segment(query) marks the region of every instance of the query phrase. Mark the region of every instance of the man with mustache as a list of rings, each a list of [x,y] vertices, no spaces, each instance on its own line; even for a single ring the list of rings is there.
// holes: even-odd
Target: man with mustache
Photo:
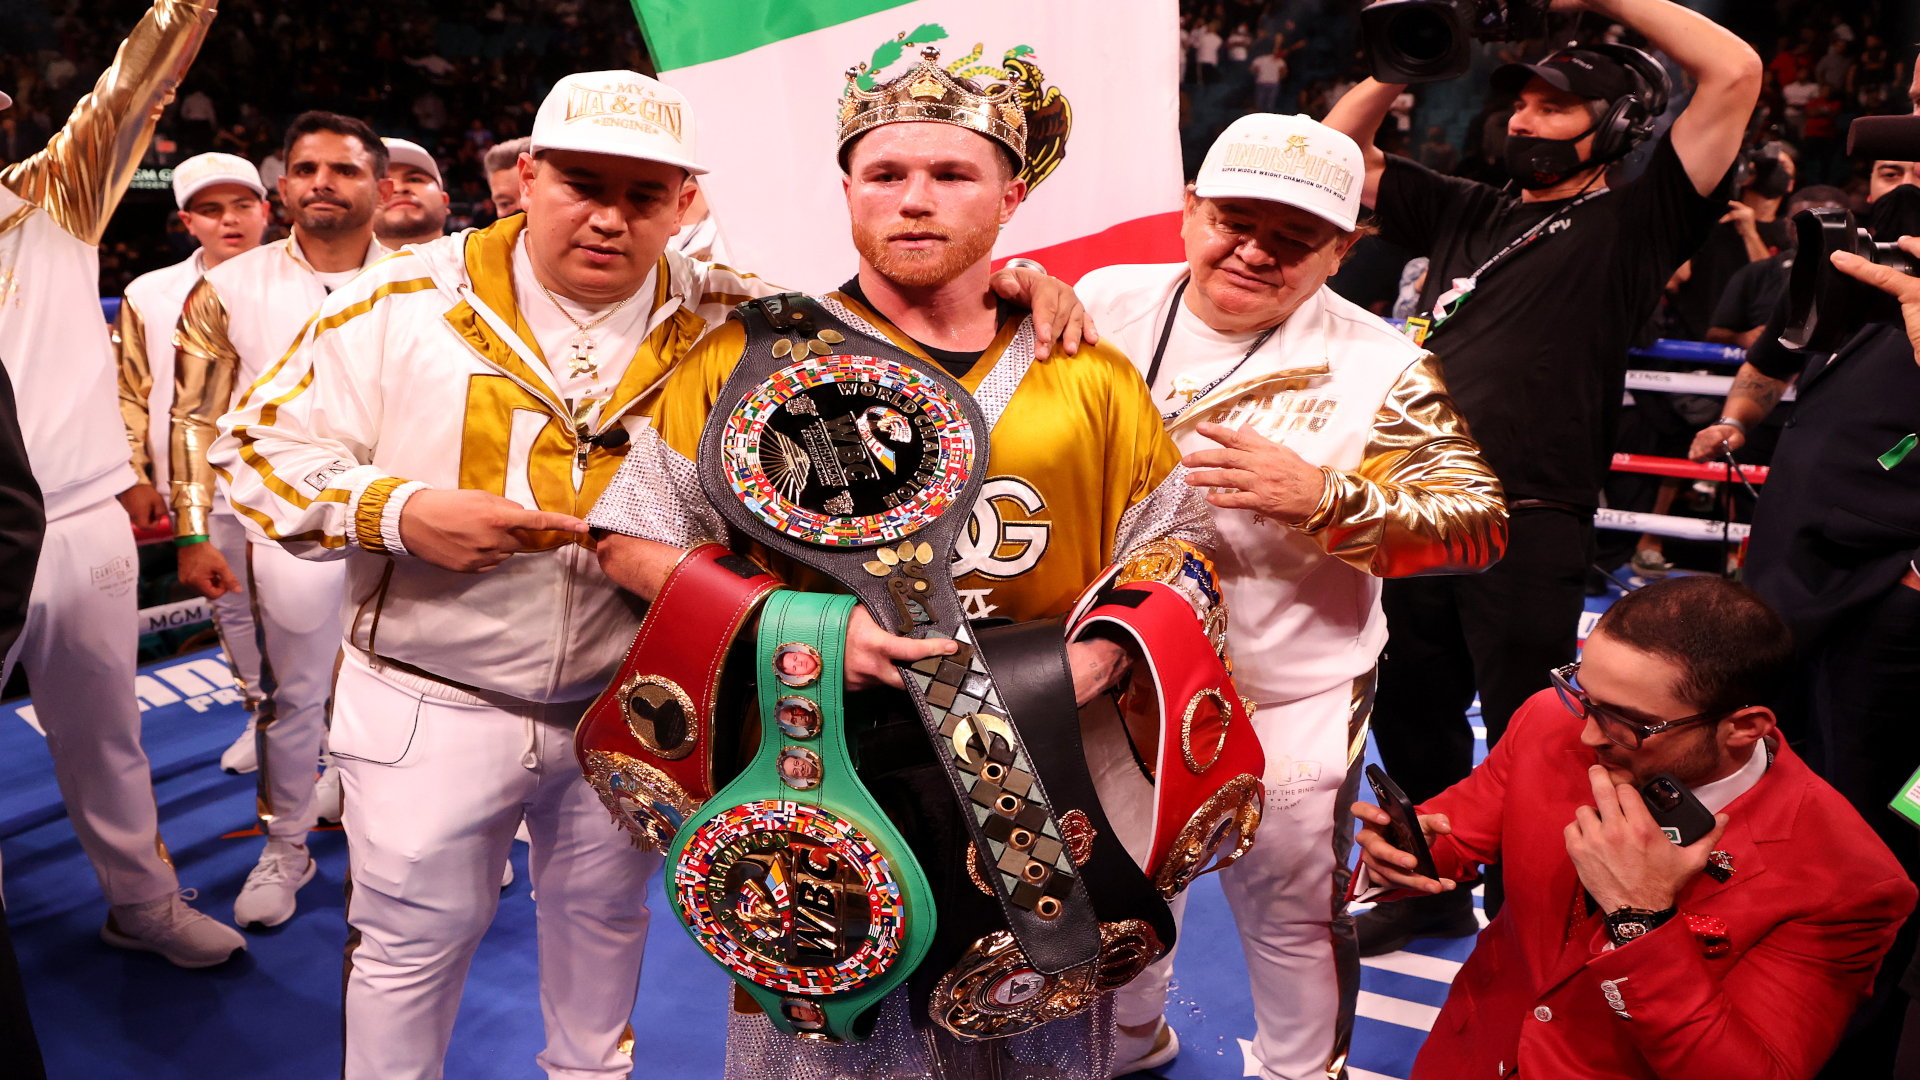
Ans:
[[[1253,850],[1221,874],[1246,953],[1258,1030],[1252,1052],[1267,1080],[1325,1076],[1347,1052],[1359,972],[1354,930],[1343,903],[1351,822],[1344,806],[1359,781],[1376,667],[1388,630],[1380,599],[1383,579],[1483,570],[1505,550],[1506,514],[1499,484],[1451,402],[1434,358],[1393,328],[1324,287],[1356,240],[1364,165],[1353,139],[1304,117],[1255,114],[1235,121],[1212,146],[1184,203],[1184,263],[1096,269],[1078,285],[1095,317],[1145,372],[1158,409],[1207,496],[1224,543],[1216,549],[1239,691],[1259,704],[1253,719],[1268,759],[1266,815]],[[1163,1066],[1179,1051],[1179,1039],[1162,1018],[1172,966],[1170,957],[1119,991],[1117,1075]]]
[[[143,480],[118,496],[137,528],[152,528],[168,518],[171,411],[174,385],[174,332],[187,294],[208,270],[259,246],[271,214],[256,167],[243,158],[213,152],[188,159],[173,169],[173,183],[179,219],[201,245],[191,257],[173,266],[140,276],[128,285],[112,332],[119,366],[119,405],[132,452],[132,467]],[[257,761],[252,714],[260,698],[259,657],[251,608],[245,595],[228,591],[213,601],[214,623],[235,680],[247,700],[250,717],[244,732],[222,755],[221,767],[231,774],[253,772]],[[231,563],[244,563],[245,533],[229,514],[210,519],[210,542]]]
[[[992,415],[988,489],[973,509],[974,533],[957,546],[951,573],[970,616],[1030,622],[1063,615],[1102,570],[1156,545],[1177,549],[1211,598],[1212,571],[1200,569],[1217,536],[1139,379],[1111,344],[1041,358],[1032,319],[988,288],[995,237],[1028,194],[1025,115],[1012,105],[984,106],[981,88],[950,76],[930,47],[916,67],[842,107],[839,158],[858,266],[856,274],[817,302],[852,329],[942,367]],[[612,580],[653,599],[688,547],[733,536],[701,491],[695,456],[709,413],[748,348],[746,324],[736,319],[709,336],[644,404],[648,418],[622,468],[586,520],[603,530],[598,556]],[[954,640],[897,636],[856,606],[845,632],[844,677],[848,691],[874,690],[851,705],[878,751],[862,756],[862,776],[917,852],[969,851],[965,832],[933,806],[947,781],[912,703],[903,694],[899,665],[954,652]],[[729,1076],[786,1076],[800,1061],[831,1075],[995,1075],[1011,1065],[1007,1038],[963,1043],[934,1027],[905,985],[881,1003],[874,1036],[856,1047],[823,1047],[777,1031],[764,1016],[730,1016]],[[924,854],[919,861],[943,899],[938,928],[915,985],[951,969],[981,930],[981,879]],[[1045,1075],[1106,1078],[1109,1051],[1103,1010],[1054,1020],[1039,1044],[1018,1051],[1027,1060],[1052,1066]],[[1129,676],[1133,655],[1113,640],[1083,637],[1064,646],[1074,701],[1084,707]],[[1153,788],[1116,733],[1115,773],[1144,793],[1132,806],[1152,806]],[[775,555],[770,563],[785,580],[804,583],[803,571]]]
[[[383,203],[375,219],[374,234],[386,248],[397,250],[407,244],[427,243],[444,235],[451,197],[445,191],[437,162],[424,147],[405,139],[383,138],[389,154],[388,178],[393,184],[392,194]]]
[[[569,74],[545,98],[517,167],[524,214],[399,252],[326,301],[293,350],[222,423],[212,462],[233,477],[232,496],[257,542],[346,572],[346,617],[327,653],[341,652],[329,745],[342,780],[352,879],[344,1015],[347,1080],[434,1080],[441,1076],[468,965],[498,906],[498,885],[517,825],[527,823],[539,918],[540,1000],[548,1041],[536,1062],[552,1076],[625,1078],[634,1066],[627,1035],[649,923],[646,893],[661,856],[632,847],[583,778],[573,751],[573,726],[616,671],[639,623],[638,605],[600,570],[581,521],[649,421],[636,406],[740,300],[777,291],[757,278],[684,258],[669,243],[693,194],[682,182],[699,171],[695,114],[677,90],[632,71]],[[1038,275],[1002,271],[996,286],[1044,294],[1052,312],[1072,295]]]
[[[305,836],[318,819],[339,819],[339,778],[332,768],[318,785],[315,775],[323,747],[332,673],[340,635],[342,568],[299,560],[273,544],[247,543],[241,566],[231,564],[209,537],[236,528],[228,493],[207,458],[217,417],[246,400],[251,385],[283,357],[326,296],[388,253],[373,235],[374,210],[390,191],[387,148],[362,121],[316,110],[295,118],[285,138],[286,174],[279,179],[280,193],[294,220],[290,236],[214,266],[188,293],[178,325],[174,404],[171,413],[172,503],[180,579],[214,601],[231,592],[249,595],[263,646],[260,662],[261,697],[255,715],[260,817],[266,844],[235,903],[234,922],[243,927],[281,925],[295,913],[297,890],[316,874]],[[331,465],[281,481],[311,486]]]

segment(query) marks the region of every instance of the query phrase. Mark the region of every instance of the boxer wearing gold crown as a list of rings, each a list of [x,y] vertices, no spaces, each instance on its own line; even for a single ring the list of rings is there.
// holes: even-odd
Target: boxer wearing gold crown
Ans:
[[[1261,799],[1259,748],[1224,663],[1225,612],[1206,551],[1218,539],[1138,376],[1109,344],[1039,358],[1032,319],[986,287],[993,239],[1027,194],[1026,116],[1016,80],[986,89],[948,74],[930,48],[906,75],[840,101],[840,159],[859,272],[822,298],[789,295],[744,303],[641,406],[649,419],[589,519],[607,575],[654,603],[644,628],[707,625],[716,668],[773,575],[788,588],[854,594],[861,602],[807,642],[785,621],[748,662],[735,652],[715,695],[693,694],[694,727],[667,748],[707,762],[690,777],[710,800],[683,823],[668,811],[637,829],[676,833],[667,878],[690,934],[741,982],[729,1035],[729,1077],[990,1075],[1016,1061],[1047,1066],[1049,1075],[1104,1080],[1110,1063],[1110,992],[1173,944],[1168,899],[1251,844]],[[911,851],[890,853],[882,838],[846,849],[865,861],[855,877],[846,852],[822,855],[820,820],[857,832],[869,796]],[[925,874],[938,926],[924,960],[912,959],[913,889],[902,904],[868,886],[903,879],[907,859]],[[723,687],[759,686],[762,746],[748,766],[725,764],[739,733]],[[849,993],[907,975],[855,1020],[835,1020]],[[655,722],[625,752],[636,764],[664,772]],[[858,779],[835,779],[837,737],[821,744],[817,717],[844,736]],[[802,897],[833,895],[833,941]],[[637,648],[622,676],[638,688],[655,662]],[[756,784],[779,797],[739,801]],[[850,881],[870,896],[849,909]]]

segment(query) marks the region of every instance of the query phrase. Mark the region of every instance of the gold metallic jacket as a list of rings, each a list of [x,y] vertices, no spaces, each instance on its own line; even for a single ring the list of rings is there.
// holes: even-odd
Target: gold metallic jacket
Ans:
[[[1507,543],[1508,523],[1502,488],[1451,402],[1435,358],[1428,356],[1407,369],[1376,413],[1361,466],[1349,473],[1322,466],[1328,484],[1316,512],[1295,527],[1312,538],[1330,555],[1377,577],[1481,571],[1500,558]]]
[[[129,441],[131,464],[136,473],[148,478],[152,477],[151,458],[148,444],[149,404],[153,381],[146,343],[143,321],[133,303],[124,297],[111,331],[118,372],[118,403]]]
[[[155,123],[196,55],[216,11],[217,0],[157,0],[120,47],[111,66],[99,77],[92,92],[79,101],[66,124],[40,153],[0,170],[0,184],[46,211],[67,233],[97,246],[114,209],[128,187],[150,143]]]
[[[176,354],[172,433],[170,444],[170,501],[176,537],[209,535],[208,517],[212,511],[215,473],[206,456],[217,434],[214,422],[231,407],[242,360],[230,340],[228,312],[215,286],[203,277],[187,295],[174,339]]]

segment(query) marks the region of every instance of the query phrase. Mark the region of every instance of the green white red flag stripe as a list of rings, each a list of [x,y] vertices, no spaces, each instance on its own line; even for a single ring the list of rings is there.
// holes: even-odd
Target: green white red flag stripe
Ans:
[[[1009,50],[1024,50],[1071,109],[1071,130],[1060,165],[1035,187],[995,245],[995,259],[1027,254],[1068,280],[1110,262],[1174,261],[1182,257],[1177,234],[1182,179],[1178,134],[1177,10],[1175,0],[915,0],[632,0],[661,79],[687,94],[696,120],[699,159],[714,171],[701,179],[735,266],[789,287],[822,292],[849,278],[856,268],[836,157],[837,111],[847,68],[865,63],[882,80],[909,69],[925,45],[936,46],[949,69],[989,82]]]

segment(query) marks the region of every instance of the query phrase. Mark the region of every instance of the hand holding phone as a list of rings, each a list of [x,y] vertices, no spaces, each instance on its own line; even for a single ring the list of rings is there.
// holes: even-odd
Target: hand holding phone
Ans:
[[[1432,892],[1446,891],[1454,887],[1454,882],[1439,877],[1426,840],[1427,829],[1409,799],[1379,767],[1370,765],[1367,769],[1367,777],[1379,803],[1374,807],[1360,802],[1353,803],[1353,812],[1368,824],[1357,838],[1369,867],[1386,884]],[[1445,815],[1432,815],[1427,820],[1434,833],[1450,832]],[[1403,863],[1405,855],[1411,855],[1416,862],[1411,868]]]

